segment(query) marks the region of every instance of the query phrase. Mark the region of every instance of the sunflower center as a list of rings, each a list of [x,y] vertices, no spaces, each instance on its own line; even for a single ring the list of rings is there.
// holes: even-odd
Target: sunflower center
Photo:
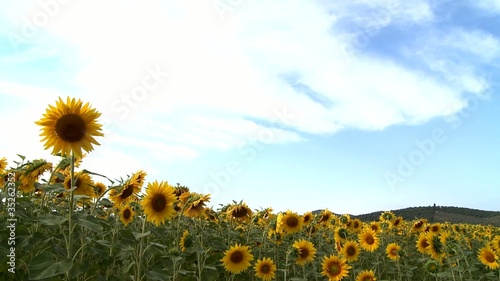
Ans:
[[[356,220],[353,224],[354,229],[355,228],[358,228],[359,226],[359,224]]]
[[[85,136],[86,128],[85,122],[82,117],[76,114],[67,114],[60,117],[57,121],[55,125],[55,130],[59,138],[60,138],[64,141],[69,142],[76,142],[81,140]]]
[[[301,248],[300,251],[300,257],[303,259],[307,258],[309,254],[309,253],[308,249],[305,248]]]
[[[232,212],[232,216],[236,218],[240,218],[246,216],[247,214],[247,209],[243,207],[239,207],[237,208]]]
[[[421,243],[421,245],[423,248],[427,248],[429,246],[429,242],[428,244],[427,240],[423,240]]]
[[[130,209],[125,209],[123,212],[123,218],[127,220],[131,217],[131,213]]]
[[[286,219],[286,223],[288,227],[292,227],[292,228],[297,226],[299,223],[298,219],[295,217],[289,217]]]
[[[398,255],[398,253],[397,249],[394,248],[390,250],[390,254],[394,256]]]
[[[260,269],[261,272],[265,274],[270,273],[270,266],[267,264],[263,264]]]
[[[366,244],[370,245],[374,244],[375,240],[374,239],[370,234],[369,236],[367,236],[365,240]]]
[[[432,232],[438,232],[439,231],[439,227],[437,226],[432,226],[431,229]]]
[[[341,268],[340,268],[339,264],[335,263],[332,263],[329,268],[329,272],[332,276],[336,276],[337,275],[341,272]]]
[[[489,263],[493,263],[495,262],[495,258],[493,254],[489,252],[488,252],[484,254],[484,259]]]
[[[240,263],[243,259],[244,257],[243,253],[239,251],[237,251],[233,252],[230,256],[230,261],[235,264],[236,264]]]
[[[347,255],[350,256],[354,256],[356,253],[356,249],[353,247],[348,247],[346,250]]]
[[[131,194],[132,196],[133,190],[133,185],[127,185],[127,186],[122,192],[120,196],[123,199],[128,198]]]
[[[166,197],[161,194],[159,194],[155,196],[152,201],[152,205],[153,209],[157,212],[163,211],[165,209],[167,202]]]

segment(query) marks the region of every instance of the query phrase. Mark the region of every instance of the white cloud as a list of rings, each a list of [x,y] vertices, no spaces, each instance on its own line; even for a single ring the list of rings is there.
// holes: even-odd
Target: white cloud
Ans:
[[[449,81],[436,79],[428,73],[413,70],[389,60],[365,56],[362,49],[357,56],[346,57],[345,50],[352,47],[354,35],[342,25],[343,21],[356,22],[361,30],[372,26],[375,19],[380,29],[391,24],[421,24],[433,20],[432,10],[426,1],[407,2],[403,1],[356,1],[349,4],[339,1],[331,4],[332,11],[326,10],[323,3],[300,0],[288,1],[251,1],[237,7],[222,21],[210,2],[200,3],[192,1],[174,2],[148,1],[70,1],[61,6],[40,33],[50,35],[36,40],[56,38],[59,45],[62,41],[76,54],[74,67],[78,70],[73,82],[79,89],[74,94],[89,101],[102,112],[107,124],[113,128],[110,138],[122,147],[129,147],[155,155],[159,158],[190,159],[199,155],[201,148],[231,149],[266,129],[275,136],[271,143],[292,142],[304,140],[300,133],[334,133],[346,127],[374,130],[397,124],[413,124],[452,114],[463,108],[462,90],[481,89],[476,76],[468,76],[461,85],[450,86]],[[299,81],[320,94],[332,105],[325,106],[289,85],[281,76],[291,72],[298,73]],[[166,73],[140,98],[131,98],[151,75],[151,68]],[[496,55],[493,51],[499,43],[489,37],[480,52],[486,57]],[[16,9],[17,16],[30,19],[41,8],[35,5],[21,13]],[[461,34],[448,40],[488,38],[485,34]],[[21,92],[27,100],[45,90],[24,88]],[[289,119],[279,121],[275,112],[288,111]],[[42,104],[52,103],[58,93],[51,93],[49,102],[44,98]],[[463,51],[476,52],[470,44],[461,47]],[[45,40],[47,50],[57,49]]]

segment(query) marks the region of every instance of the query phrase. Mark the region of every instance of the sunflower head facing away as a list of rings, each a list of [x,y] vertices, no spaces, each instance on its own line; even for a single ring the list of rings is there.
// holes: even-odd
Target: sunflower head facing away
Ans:
[[[142,199],[141,204],[142,207],[147,220],[153,223],[158,226],[166,220],[171,218],[175,213],[173,205],[176,200],[173,187],[166,182],[160,182],[156,181],[152,183],[149,183],[147,188],[145,197]]]
[[[93,145],[99,145],[94,137],[99,136],[103,136],[101,129],[102,125],[97,123],[97,119],[101,114],[94,109],[90,107],[89,103],[84,104],[80,99],[71,98],[67,97],[66,103],[60,97],[55,106],[50,105],[41,119],[34,123],[42,127],[40,136],[43,137],[42,141],[46,149],[52,148],[52,154],[70,155],[72,151],[76,157],[82,156],[82,149],[88,152],[93,151]]]
[[[230,249],[225,251],[224,257],[220,260],[225,268],[225,270],[232,273],[237,274],[247,269],[251,265],[250,263],[253,259],[253,254],[252,256],[251,251],[248,246],[242,246],[237,243],[233,246],[230,247]]]
[[[295,262],[299,265],[304,266],[304,265],[313,261],[315,257],[317,251],[313,243],[303,239],[301,239],[297,241],[292,245],[296,250],[297,248],[298,256]]]
[[[277,268],[272,259],[268,258],[262,258],[264,259],[259,259],[256,263],[254,268],[256,273],[255,276],[265,281],[269,281],[275,278],[275,273],[277,270]]]

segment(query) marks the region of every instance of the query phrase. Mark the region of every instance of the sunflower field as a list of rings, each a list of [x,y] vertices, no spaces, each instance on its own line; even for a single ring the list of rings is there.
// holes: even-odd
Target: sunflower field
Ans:
[[[405,220],[390,211],[383,212],[377,221],[365,222],[346,215],[337,215],[328,210],[299,214],[292,211],[274,213],[272,209],[251,209],[246,203],[234,201],[215,209],[208,206],[210,195],[197,193],[180,184],[172,185],[166,180],[149,180],[146,171],[126,171],[122,179],[112,179],[93,171],[78,168],[97,143],[96,137],[103,137],[98,119],[100,113],[78,99],[68,98],[50,106],[40,120],[35,122],[41,129],[42,142],[60,161],[55,163],[40,159],[29,160],[20,154],[17,160],[0,158],[0,197],[2,204],[0,211],[1,255],[0,280],[169,280],[173,281],[248,280],[331,280],[354,280],[358,281],[383,280],[500,280],[500,227],[466,224],[432,223],[423,219]]]

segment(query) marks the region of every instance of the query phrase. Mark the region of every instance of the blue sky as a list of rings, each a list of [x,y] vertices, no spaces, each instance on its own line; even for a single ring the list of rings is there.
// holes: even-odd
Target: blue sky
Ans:
[[[0,155],[14,161],[17,153],[31,158],[53,159],[40,142],[39,129],[34,123],[59,96],[80,98],[101,112],[105,136],[85,160],[81,167],[114,178],[124,177],[140,169],[147,171],[149,181],[164,180],[189,186],[192,191],[211,194],[213,206],[242,200],[255,209],[271,207],[276,211],[292,210],[298,212],[327,208],[333,212],[357,214],[416,206],[457,206],[499,211],[500,180],[498,176],[500,129],[500,103],[498,99],[500,55],[500,3],[494,0],[468,1],[317,1],[210,0],[202,1],[96,1],[47,0],[43,1],[3,1],[0,6],[0,116],[3,121],[0,142]]]

